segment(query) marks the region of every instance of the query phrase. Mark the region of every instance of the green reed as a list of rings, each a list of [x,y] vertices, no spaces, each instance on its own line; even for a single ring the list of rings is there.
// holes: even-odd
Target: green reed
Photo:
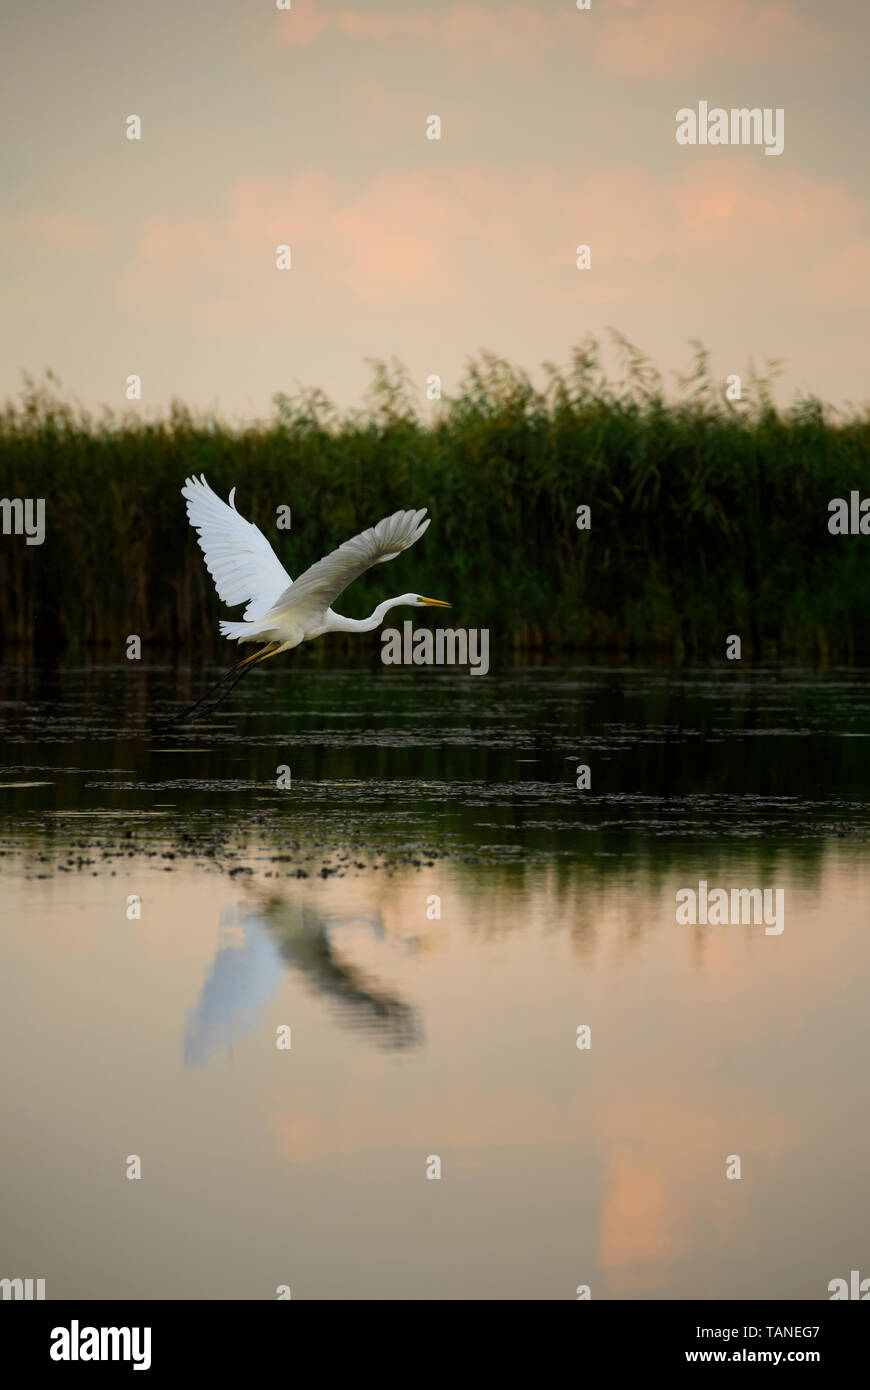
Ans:
[[[293,575],[353,533],[399,507],[429,507],[433,526],[412,553],[358,581],[338,607],[358,617],[391,593],[408,588],[451,600],[455,625],[491,627],[494,653],[512,648],[662,649],[678,654],[722,655],[727,634],[740,634],[746,654],[849,656],[869,648],[870,538],[828,533],[828,502],[855,489],[870,497],[870,419],[865,411],[841,415],[812,398],[778,410],[767,377],[751,377],[744,401],[728,404],[702,347],[672,400],[651,363],[619,337],[621,373],[608,380],[595,340],[580,345],[566,368],[544,367],[544,385],[489,353],[472,360],[456,395],[423,409],[402,366],[377,363],[365,409],[342,413],[318,390],[277,396],[270,420],[241,428],[193,414],[177,403],[163,421],[91,414],[62,400],[54,377],[25,389],[0,415],[0,497],[46,498],[46,542],[38,548],[18,536],[0,535],[0,640],[78,649],[99,643],[122,655],[125,636],[139,633],[146,649],[186,642],[211,655],[223,647],[216,625],[221,610],[178,491],[188,473],[202,473],[223,497],[235,486],[238,509],[263,529]],[[276,507],[292,507],[292,531],[276,530]],[[591,506],[592,529],[576,529],[576,508]]]

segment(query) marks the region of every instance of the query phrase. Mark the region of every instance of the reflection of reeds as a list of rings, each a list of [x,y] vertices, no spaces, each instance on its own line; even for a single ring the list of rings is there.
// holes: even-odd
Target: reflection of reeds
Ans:
[[[810,398],[785,411],[774,408],[766,379],[751,380],[746,402],[727,404],[702,347],[676,401],[666,401],[660,377],[638,351],[620,339],[623,379],[608,382],[592,340],[575,350],[569,369],[546,368],[547,386],[538,390],[524,373],[488,353],[471,363],[458,395],[441,403],[433,424],[420,421],[404,370],[377,363],[367,411],[341,415],[319,391],[276,397],[273,420],[240,429],[193,417],[177,404],[166,421],[91,416],[58,400],[55,380],[26,392],[0,416],[0,497],[45,497],[47,535],[40,549],[12,536],[0,540],[0,633],[6,640],[119,644],[128,633],[140,633],[147,644],[189,641],[213,652],[220,608],[186,520],[179,488],[186,474],[203,472],[224,496],[236,484],[238,505],[266,531],[294,573],[365,525],[401,506],[429,506],[435,525],[402,569],[402,583],[452,600],[456,624],[493,627],[504,643],[522,646],[646,646],[722,653],[726,633],[739,633],[748,651],[846,654],[867,646],[870,576],[865,539],[828,535],[828,501],[857,489],[870,496],[870,420],[864,412],[840,418]],[[396,588],[380,572],[348,592],[345,609],[356,616]],[[282,503],[293,508],[293,532],[277,532],[274,509]],[[581,502],[592,506],[592,533],[576,531],[575,512]]]

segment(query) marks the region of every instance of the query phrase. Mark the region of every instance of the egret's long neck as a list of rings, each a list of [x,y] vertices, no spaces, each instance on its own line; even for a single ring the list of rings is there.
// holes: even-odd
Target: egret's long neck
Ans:
[[[333,613],[330,622],[330,630],[346,632],[364,632],[373,630],[379,627],[387,613],[394,607],[414,602],[415,595],[402,595],[385,601],[378,605],[369,617],[357,620]]]

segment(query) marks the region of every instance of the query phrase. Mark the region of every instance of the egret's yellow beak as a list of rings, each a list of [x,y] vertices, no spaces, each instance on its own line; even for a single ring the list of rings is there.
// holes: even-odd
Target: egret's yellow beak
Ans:
[[[422,596],[418,596],[418,601],[424,605],[442,607],[447,608],[451,607],[450,603],[432,598]]]

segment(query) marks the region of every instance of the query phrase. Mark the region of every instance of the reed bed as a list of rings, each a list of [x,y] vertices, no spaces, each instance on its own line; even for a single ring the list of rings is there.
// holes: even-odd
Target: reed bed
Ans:
[[[421,406],[402,366],[377,362],[364,408],[342,413],[318,390],[276,396],[271,419],[242,427],[195,415],[178,403],[164,420],[88,412],[63,400],[55,378],[32,382],[0,414],[0,497],[45,498],[46,534],[43,546],[27,546],[22,536],[0,535],[0,641],[78,650],[100,645],[123,657],[126,636],[138,633],[146,651],[186,644],[201,655],[222,651],[216,620],[222,612],[178,494],[186,474],[203,474],[223,497],[235,485],[238,508],[265,531],[293,575],[356,531],[400,507],[429,507],[433,526],[410,555],[371,573],[349,590],[339,608],[359,617],[387,595],[407,588],[452,601],[455,626],[491,628],[494,653],[514,648],[648,650],[721,658],[728,634],[740,634],[746,655],[849,658],[870,648],[870,537],[830,535],[828,505],[833,497],[870,496],[870,418],[866,412],[838,413],[811,397],[777,409],[768,377],[752,377],[741,402],[728,403],[702,346],[672,399],[649,361],[619,338],[620,372],[609,380],[594,340],[578,346],[566,368],[544,365],[543,385],[491,353],[473,359],[455,396]],[[292,508],[292,530],[276,529],[276,507]],[[591,507],[591,530],[576,529],[580,505]]]

